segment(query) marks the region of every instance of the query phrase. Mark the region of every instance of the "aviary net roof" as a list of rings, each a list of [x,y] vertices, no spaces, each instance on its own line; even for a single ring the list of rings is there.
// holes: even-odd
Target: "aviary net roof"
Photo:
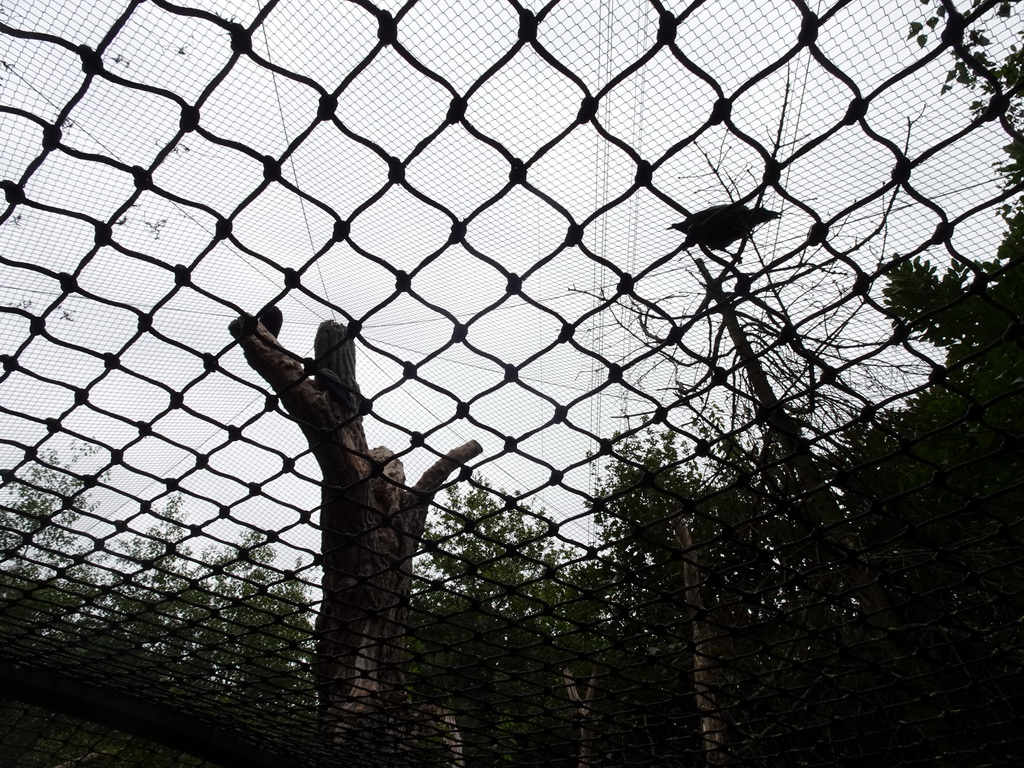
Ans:
[[[194,0],[0,1],[0,544],[0,756],[15,765],[745,765],[1012,765],[1023,752],[1024,398],[1020,4],[1014,0],[843,1],[479,0]]]

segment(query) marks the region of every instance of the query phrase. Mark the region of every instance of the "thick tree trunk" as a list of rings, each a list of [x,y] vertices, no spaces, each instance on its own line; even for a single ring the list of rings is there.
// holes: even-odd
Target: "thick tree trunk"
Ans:
[[[408,700],[403,665],[413,558],[419,548],[429,503],[449,475],[483,450],[474,440],[442,456],[412,487],[406,485],[403,465],[387,447],[368,449],[360,412],[363,403],[356,380],[354,343],[342,325],[328,320],[319,326],[316,341],[317,371],[332,371],[342,386],[326,394],[297,357],[283,349],[261,323],[253,329],[251,319],[240,318],[230,325],[251,366],[268,382],[304,433],[323,473],[320,525],[322,536],[323,599],[317,621],[316,671],[323,729],[332,741],[358,753],[368,747],[381,764],[400,765],[421,762],[427,741],[447,754],[446,762],[459,763],[458,733],[449,714],[435,707],[413,706]]]

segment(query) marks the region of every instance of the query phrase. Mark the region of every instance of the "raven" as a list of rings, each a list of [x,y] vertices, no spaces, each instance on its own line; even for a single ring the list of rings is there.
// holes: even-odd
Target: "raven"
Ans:
[[[345,383],[334,370],[322,366],[317,372],[315,380],[320,389],[328,394],[346,410],[354,414],[358,414],[363,400],[358,388],[353,382]]]
[[[264,326],[271,335],[277,338],[281,330],[283,322],[283,316],[281,310],[274,305],[270,305],[257,314],[257,318]]]
[[[696,212],[684,221],[671,225],[668,229],[675,229],[685,234],[684,247],[702,245],[709,249],[724,250],[735,241],[749,237],[757,226],[770,220],[781,217],[780,213],[757,207],[752,210],[740,204],[733,203],[712,207]]]

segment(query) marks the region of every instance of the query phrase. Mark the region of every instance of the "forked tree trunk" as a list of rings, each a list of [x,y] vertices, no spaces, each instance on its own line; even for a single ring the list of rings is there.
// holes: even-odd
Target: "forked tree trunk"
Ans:
[[[424,749],[452,764],[461,763],[461,751],[453,717],[438,707],[415,706],[408,700],[404,669],[408,606],[412,583],[412,560],[421,542],[427,511],[434,494],[451,473],[483,450],[474,440],[443,455],[413,486],[406,485],[403,463],[388,448],[368,448],[359,411],[362,401],[356,379],[354,344],[341,324],[328,320],[320,325],[316,339],[316,370],[332,370],[350,395],[330,396],[321,389],[299,358],[285,350],[262,324],[255,325],[251,318],[239,318],[229,326],[251,366],[268,382],[305,435],[323,473],[320,521],[322,536],[323,599],[317,621],[317,642],[314,668],[318,685],[321,725],[331,741],[360,759],[361,764],[409,765],[426,762]]]

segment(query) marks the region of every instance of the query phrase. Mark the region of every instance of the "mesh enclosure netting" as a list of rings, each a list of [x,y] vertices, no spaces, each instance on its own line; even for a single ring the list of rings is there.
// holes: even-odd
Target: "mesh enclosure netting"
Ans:
[[[3,0],[0,4],[0,341],[0,763],[21,766],[136,765],[1015,766],[1024,748],[1024,345],[1024,137],[1020,132],[1021,10],[1017,2],[722,0],[671,5],[656,0],[237,2]]]

